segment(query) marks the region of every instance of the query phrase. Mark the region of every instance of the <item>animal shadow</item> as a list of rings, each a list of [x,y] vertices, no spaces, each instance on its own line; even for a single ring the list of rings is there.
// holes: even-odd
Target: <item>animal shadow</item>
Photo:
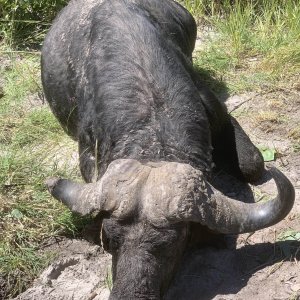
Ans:
[[[299,242],[284,241],[273,243],[264,243],[252,245],[245,245],[237,250],[237,236],[233,235],[225,235],[226,246],[221,249],[217,243],[215,248],[210,246],[194,247],[187,250],[176,275],[164,300],[178,299],[176,300],[206,300],[213,299],[216,295],[236,294],[247,285],[249,278],[258,271],[277,262],[290,258],[294,255],[300,256],[300,251],[296,251],[300,246]],[[231,176],[223,172],[214,173],[210,182],[212,185],[224,194],[239,201],[250,203],[255,202],[253,192],[250,185],[242,182]],[[257,184],[262,184],[271,179],[270,175],[266,170],[261,179]],[[290,256],[286,253],[292,249]]]
[[[217,97],[221,102],[226,102],[230,95],[229,93],[229,89],[226,84],[222,79],[217,79],[216,76],[213,71],[210,71],[206,69],[204,69],[196,65],[195,64],[194,69],[198,77],[201,81],[204,87],[209,88]]]
[[[264,243],[252,245],[246,245],[239,249],[218,249],[210,247],[189,251],[186,254],[166,296],[164,299],[169,300],[174,299],[179,300],[183,300],[187,299],[192,300],[207,300],[212,299],[218,295],[226,295],[238,293],[241,289],[247,285],[249,279],[257,272],[280,261],[287,260],[292,258],[299,259],[300,253],[295,250],[294,257],[292,252],[291,257],[285,257],[282,250],[285,249],[299,249],[300,242],[283,241],[274,243]]]

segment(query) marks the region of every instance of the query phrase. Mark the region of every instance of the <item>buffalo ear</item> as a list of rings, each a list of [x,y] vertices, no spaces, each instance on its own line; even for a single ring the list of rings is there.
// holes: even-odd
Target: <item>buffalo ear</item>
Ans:
[[[100,245],[98,246],[103,246],[103,241],[102,226],[102,222],[105,217],[108,217],[104,214],[106,213],[99,213],[91,220],[89,220],[89,223],[85,225],[82,231],[83,238],[93,244]]]

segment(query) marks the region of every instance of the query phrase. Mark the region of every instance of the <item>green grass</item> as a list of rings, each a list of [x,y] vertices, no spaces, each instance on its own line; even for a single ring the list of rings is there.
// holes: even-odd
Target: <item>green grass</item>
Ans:
[[[105,281],[105,286],[111,291],[113,287],[113,282],[112,273],[111,269],[108,269],[106,274]]]
[[[44,185],[45,178],[52,176],[62,176],[76,179],[80,178],[77,167],[69,163],[72,154],[77,151],[77,146],[63,131],[51,112],[38,98],[41,87],[39,79],[39,58],[28,55],[24,57],[16,57],[11,60],[5,70],[1,69],[0,76],[4,78],[4,96],[0,100],[0,232],[0,275],[6,280],[6,297],[13,297],[25,289],[37,275],[48,263],[54,254],[37,251],[41,243],[50,237],[60,235],[76,235],[87,221],[72,213],[58,202],[51,198]]]
[[[230,2],[231,1],[225,0],[179,0],[178,2],[185,6],[196,19],[199,22],[205,20],[209,17],[213,16],[220,13],[224,7],[228,6]]]
[[[225,81],[231,93],[235,93],[268,87],[272,88],[280,82],[284,84],[294,77],[299,76],[300,62],[300,7],[298,1],[292,0],[283,0],[270,1],[266,0],[256,1],[245,1],[237,0],[231,5],[229,0],[220,2],[214,1],[201,1],[183,1],[190,10],[197,18],[201,24],[206,24],[215,33],[207,38],[205,43],[195,55],[194,63],[198,68],[205,69],[212,78],[221,81]],[[207,82],[211,82],[209,76]]]
[[[3,87],[4,97],[0,99],[1,103],[0,109],[0,113],[5,114],[6,110],[11,116],[11,113],[16,114],[22,113],[22,111],[14,108],[19,106],[26,96],[31,94],[41,92],[40,78],[39,71],[39,63],[40,57],[37,55],[26,55],[26,60],[22,60],[21,56],[15,59],[13,51],[8,54],[1,54],[1,51],[6,48],[3,45],[0,49],[0,54],[3,59],[9,63],[4,68],[0,68],[0,76],[4,78],[5,82]]]
[[[298,255],[299,258],[300,250],[299,244],[300,240],[300,232],[293,229],[287,229],[279,234],[277,238],[277,242],[279,242],[279,246],[282,252],[286,258],[291,260],[294,256],[296,260]]]
[[[18,49],[39,48],[43,40],[44,35],[56,15],[61,8],[67,4],[68,0],[32,0],[28,1],[20,0],[0,0],[0,40],[4,40],[6,44],[9,44],[11,48]]]

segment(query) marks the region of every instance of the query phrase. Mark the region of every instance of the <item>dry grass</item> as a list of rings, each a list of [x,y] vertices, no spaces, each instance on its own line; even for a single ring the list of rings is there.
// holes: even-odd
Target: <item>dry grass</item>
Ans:
[[[288,137],[294,140],[294,141],[298,141],[300,144],[300,125],[297,125],[297,126],[291,129],[288,134]]]
[[[252,115],[252,121],[254,125],[254,126],[258,126],[260,129],[266,133],[274,132],[278,129],[278,125],[283,123],[285,121],[284,120],[283,116],[279,113],[275,111],[269,110],[262,110],[255,113],[257,114]]]
[[[273,98],[274,99],[269,99],[267,103],[268,107],[273,110],[282,110],[280,109],[284,108],[285,104],[281,99]]]

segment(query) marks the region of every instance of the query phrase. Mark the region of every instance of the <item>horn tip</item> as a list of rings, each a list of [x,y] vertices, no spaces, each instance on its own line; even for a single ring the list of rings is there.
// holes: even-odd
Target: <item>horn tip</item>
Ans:
[[[52,178],[48,178],[45,180],[45,184],[50,193],[52,193],[53,190],[57,184],[60,179],[61,178],[55,177],[50,177]]]

